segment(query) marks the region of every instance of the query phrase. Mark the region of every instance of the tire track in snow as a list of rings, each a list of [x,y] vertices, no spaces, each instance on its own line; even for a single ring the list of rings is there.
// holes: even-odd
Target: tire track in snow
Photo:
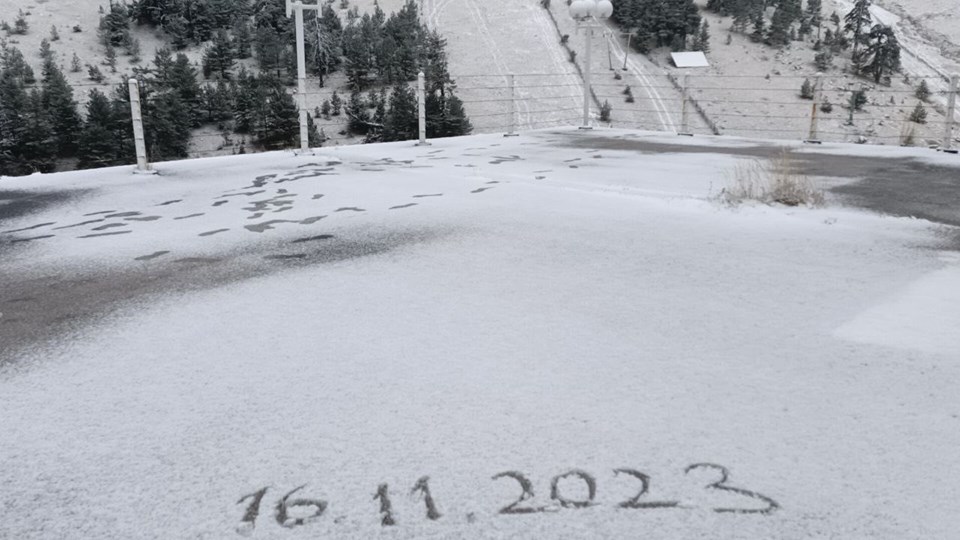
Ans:
[[[476,24],[478,32],[487,45],[487,49],[495,63],[498,71],[505,82],[507,79],[507,75],[511,72],[501,58],[499,48],[479,7],[474,0],[463,0],[466,4],[471,17]],[[516,94],[519,97],[517,111],[517,125],[532,129],[532,124],[530,116],[530,108],[529,104],[525,98],[527,93],[518,88]],[[521,107],[526,112],[520,112]]]
[[[630,72],[641,82],[641,86],[653,104],[657,115],[661,125],[666,131],[677,131],[677,128],[671,116],[667,105],[663,102],[662,98],[642,68],[633,61],[629,56],[629,52],[625,50],[618,40],[613,37],[612,33],[604,32],[608,43],[614,47],[621,63],[626,55],[626,64]]]
[[[557,29],[553,22],[542,7],[538,5],[524,4],[529,12],[531,6],[534,12],[534,17],[541,29],[541,40],[544,45],[544,50],[549,51],[549,56],[552,61],[557,73],[565,73],[565,77],[559,78],[561,82],[566,81],[574,90],[573,94],[568,93],[568,97],[572,100],[574,108],[582,105],[583,97],[582,80],[579,75],[570,69],[568,61],[551,37],[557,33]]]

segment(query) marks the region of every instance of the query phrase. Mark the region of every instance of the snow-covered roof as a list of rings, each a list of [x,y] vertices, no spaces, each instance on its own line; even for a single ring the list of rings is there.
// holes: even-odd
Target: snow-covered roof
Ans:
[[[709,67],[709,63],[703,52],[696,51],[694,52],[679,52],[671,53],[671,56],[676,67],[680,68]]]

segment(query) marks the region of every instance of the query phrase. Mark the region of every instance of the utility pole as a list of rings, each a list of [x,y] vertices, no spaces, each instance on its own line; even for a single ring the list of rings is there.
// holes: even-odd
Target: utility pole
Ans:
[[[955,122],[956,106],[958,87],[960,84],[960,76],[954,74],[950,80],[950,87],[948,95],[948,101],[945,120],[945,127],[944,138],[942,146],[942,151],[955,154],[959,151],[953,148],[952,139],[953,141],[953,130]]]
[[[305,152],[309,150],[308,125],[307,117],[305,60],[303,11],[309,9],[319,12],[322,7],[318,4],[308,5],[298,1],[286,0],[286,13],[289,18],[294,10],[295,12],[296,42],[296,49],[298,73],[298,96],[300,143],[300,149]]]
[[[602,27],[599,20],[609,18],[613,11],[613,7],[610,0],[574,0],[570,5],[569,10],[570,14],[577,22],[579,28],[585,29],[585,56],[583,66],[584,93],[583,102],[583,124],[580,129],[591,129],[589,122],[589,105],[592,93],[590,81],[591,69],[591,48],[594,30]]]

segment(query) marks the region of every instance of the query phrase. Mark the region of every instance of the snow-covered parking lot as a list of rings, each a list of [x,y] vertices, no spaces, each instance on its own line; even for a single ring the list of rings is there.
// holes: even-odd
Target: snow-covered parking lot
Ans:
[[[960,254],[949,249],[946,227],[925,220],[885,216],[841,205],[835,197],[822,209],[752,206],[729,208],[712,200],[752,142],[733,139],[681,139],[681,144],[713,146],[695,153],[631,151],[641,141],[677,144],[677,138],[640,132],[552,130],[512,138],[490,135],[435,141],[427,148],[405,143],[338,148],[312,157],[278,153],[157,164],[161,176],[130,175],[130,167],[0,180],[0,538],[474,538],[949,539],[960,527]],[[957,159],[917,149],[886,149],[943,167]],[[873,150],[824,144],[823,156]]]

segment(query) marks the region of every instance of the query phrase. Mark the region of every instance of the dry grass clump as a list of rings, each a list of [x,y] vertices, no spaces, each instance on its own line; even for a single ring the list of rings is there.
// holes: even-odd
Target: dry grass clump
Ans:
[[[825,201],[824,193],[814,183],[810,178],[800,172],[797,162],[789,150],[785,149],[776,158],[739,163],[729,173],[729,185],[721,191],[719,197],[725,203],[735,205],[750,201],[755,201],[767,204],[782,204],[788,206],[822,206]]]

